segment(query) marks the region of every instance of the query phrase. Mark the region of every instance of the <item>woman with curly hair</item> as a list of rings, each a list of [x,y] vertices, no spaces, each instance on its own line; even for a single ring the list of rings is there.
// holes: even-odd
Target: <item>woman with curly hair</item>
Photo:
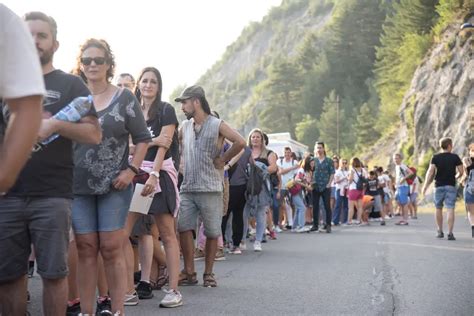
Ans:
[[[134,95],[127,89],[120,89],[110,83],[114,73],[115,61],[110,47],[105,40],[89,39],[81,46],[74,72],[83,78],[91,92],[102,130],[102,142],[96,145],[75,144],[74,151],[75,164],[74,175],[74,198],[72,210],[72,219],[77,245],[79,257],[78,271],[81,276],[78,281],[82,314],[92,314],[97,280],[97,260],[99,251],[102,257],[111,300],[111,306],[100,311],[104,314],[123,314],[123,304],[126,290],[125,265],[123,250],[123,231],[132,196],[132,180],[137,173],[146,153],[151,137],[146,125],[139,103]],[[129,136],[135,145],[133,156],[129,164]]]

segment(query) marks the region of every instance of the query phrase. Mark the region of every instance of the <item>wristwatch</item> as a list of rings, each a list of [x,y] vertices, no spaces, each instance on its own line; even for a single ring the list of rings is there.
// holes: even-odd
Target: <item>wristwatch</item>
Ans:
[[[153,176],[157,178],[158,180],[160,176],[158,171],[151,171],[150,174],[150,176]]]

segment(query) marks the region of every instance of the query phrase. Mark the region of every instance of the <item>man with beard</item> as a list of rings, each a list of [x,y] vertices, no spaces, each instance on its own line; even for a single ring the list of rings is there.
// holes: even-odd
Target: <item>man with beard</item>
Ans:
[[[221,234],[221,227],[223,204],[223,184],[224,166],[245,147],[244,138],[222,120],[212,116],[203,88],[199,86],[190,86],[183,91],[180,97],[174,100],[182,104],[182,109],[187,119],[183,124],[179,134],[182,146],[182,157],[184,161],[184,178],[180,190],[180,212],[178,226],[185,267],[180,276],[179,285],[194,285],[198,283],[194,266],[194,245],[192,231],[196,228],[198,215],[202,218],[206,237],[205,254],[205,270],[203,276],[203,287],[216,287],[217,285],[213,272],[213,265],[217,249],[217,239]],[[222,154],[224,139],[229,140],[233,145]]]
[[[53,56],[59,45],[56,39],[57,27],[54,19],[40,12],[29,12],[24,18],[34,39],[40,60],[47,92],[43,104],[43,118],[38,136],[40,141],[54,134],[59,134],[58,138],[32,154],[31,158],[21,172],[16,183],[7,193],[0,206],[0,251],[2,258],[0,265],[0,305],[13,312],[5,314],[25,315],[26,297],[26,288],[25,275],[27,271],[27,262],[30,251],[30,243],[34,247],[38,266],[37,271],[43,281],[43,310],[45,315],[64,315],[66,311],[68,289],[66,277],[68,273],[67,258],[71,221],[70,217],[72,196],[73,158],[72,141],[98,144],[101,140],[101,130],[93,106],[80,121],[76,123],[61,121],[51,117],[73,100],[90,94],[86,86],[80,78],[65,73],[53,67]],[[8,112],[4,117],[8,120]]]

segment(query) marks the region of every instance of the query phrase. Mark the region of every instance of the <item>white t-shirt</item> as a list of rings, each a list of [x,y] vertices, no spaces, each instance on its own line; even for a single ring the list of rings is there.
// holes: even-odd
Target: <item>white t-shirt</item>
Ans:
[[[413,182],[411,186],[410,184],[410,192],[411,194],[415,193],[419,193],[419,189],[420,183],[418,177],[415,177]]]
[[[25,23],[14,13],[4,5],[0,3],[0,98],[9,99],[17,98],[35,95],[45,95],[45,90],[44,83],[38,54],[34,44],[33,39]]]
[[[360,171],[355,170],[357,169],[353,169],[348,173],[352,172],[353,174],[353,180],[349,185],[349,190],[356,190],[357,188],[357,186],[356,185],[359,179],[359,175],[361,175],[366,178],[368,178],[367,170],[363,169]]]
[[[386,193],[390,193],[391,191],[390,187],[391,185],[391,180],[388,174],[383,174],[379,177],[379,181],[382,183],[381,181],[383,180],[383,183],[385,183],[385,187],[383,187],[383,191]]]
[[[336,184],[336,189],[340,190],[348,186],[349,183],[348,180],[349,171],[339,169],[335,171],[334,182],[342,180],[341,182],[337,183]]]
[[[293,167],[297,165],[297,161],[293,160],[292,160],[288,162],[283,158],[283,161],[282,159],[278,159],[277,162],[278,167],[282,169],[285,169]],[[285,174],[283,174],[281,175],[282,181],[282,187],[283,187],[293,178],[296,173],[297,170],[292,170]]]
[[[397,188],[401,186],[408,186],[408,184],[406,181],[400,182],[401,179],[405,177],[411,172],[408,167],[404,164],[401,164],[396,166],[396,186]],[[401,171],[402,169],[403,171],[403,172]]]

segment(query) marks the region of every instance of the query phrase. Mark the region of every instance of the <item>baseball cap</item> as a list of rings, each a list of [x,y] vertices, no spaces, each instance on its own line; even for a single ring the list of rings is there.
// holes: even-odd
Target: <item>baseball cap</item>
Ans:
[[[192,98],[205,98],[205,94],[204,90],[201,86],[195,85],[187,87],[183,90],[180,96],[175,99],[175,102],[182,102],[185,100]]]

